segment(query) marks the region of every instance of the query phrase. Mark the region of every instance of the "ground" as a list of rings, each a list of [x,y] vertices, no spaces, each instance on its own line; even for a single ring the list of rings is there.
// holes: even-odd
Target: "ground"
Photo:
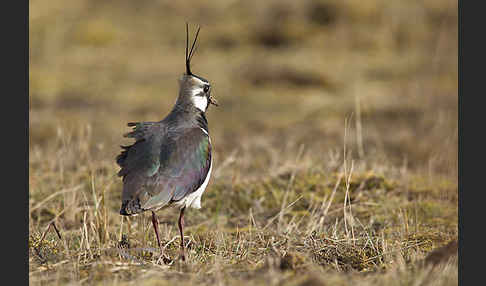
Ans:
[[[43,1],[29,0],[29,280],[32,285],[72,284],[109,285],[193,285],[404,285],[457,285],[458,190],[457,183],[458,105],[457,2],[444,0],[410,1],[253,1],[220,1],[188,3],[168,1]],[[172,262],[160,262],[149,213],[128,218],[119,215],[122,186],[115,159],[121,147],[133,142],[121,136],[128,131],[127,122],[162,120],[177,97],[178,79],[184,71],[185,22],[202,25],[199,43],[193,62],[193,72],[209,80],[220,107],[211,106],[207,114],[214,153],[214,170],[200,210],[189,209],[186,213],[187,262],[178,261],[177,208],[168,208],[158,212],[163,243]],[[41,235],[52,221],[56,224],[62,239],[51,229],[41,242]]]

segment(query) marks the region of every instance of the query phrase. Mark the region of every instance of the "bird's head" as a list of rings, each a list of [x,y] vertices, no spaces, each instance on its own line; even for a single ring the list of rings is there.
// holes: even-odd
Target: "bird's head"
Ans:
[[[205,113],[210,104],[218,106],[216,99],[211,95],[211,85],[209,81],[191,72],[191,68],[190,66],[192,57],[195,51],[195,46],[198,36],[201,27],[198,27],[195,38],[190,50],[189,49],[189,37],[188,26],[186,22],[186,59],[185,57],[186,70],[185,74],[181,77],[180,82],[180,91],[178,101],[184,102],[195,107],[201,111]]]

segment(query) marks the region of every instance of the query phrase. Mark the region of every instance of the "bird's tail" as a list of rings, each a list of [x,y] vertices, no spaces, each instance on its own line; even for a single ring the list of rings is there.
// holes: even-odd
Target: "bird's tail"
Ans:
[[[120,214],[123,215],[128,216],[135,215],[144,211],[142,208],[141,208],[139,199],[138,198],[134,200],[126,200],[122,202],[122,205],[120,209]]]

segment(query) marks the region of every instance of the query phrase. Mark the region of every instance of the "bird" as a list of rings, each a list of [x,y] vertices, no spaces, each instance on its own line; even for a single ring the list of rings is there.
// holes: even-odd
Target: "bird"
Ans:
[[[181,239],[180,246],[180,259],[185,261],[184,238],[184,213],[187,207],[201,209],[201,198],[208,185],[213,165],[212,147],[206,115],[210,105],[218,106],[218,102],[211,94],[211,85],[208,80],[191,72],[191,61],[200,30],[199,25],[190,50],[189,49],[189,28],[186,22],[185,73],[179,78],[179,93],[175,104],[172,109],[163,120],[156,122],[131,122],[126,124],[133,129],[123,137],[134,138],[135,142],[128,146],[119,146],[123,149],[115,159],[120,168],[117,175],[122,178],[123,185],[122,192],[120,214],[124,216],[135,216],[146,211],[152,211],[152,222],[161,256],[165,258],[159,235],[159,221],[155,212],[169,206],[177,206],[180,210],[178,224]]]

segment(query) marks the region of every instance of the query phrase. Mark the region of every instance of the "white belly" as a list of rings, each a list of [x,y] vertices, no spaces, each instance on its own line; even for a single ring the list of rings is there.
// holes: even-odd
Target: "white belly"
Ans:
[[[201,197],[207,186],[209,182],[210,177],[212,168],[212,158],[211,160],[210,167],[208,171],[207,175],[203,183],[196,191],[191,193],[184,198],[176,202],[174,202],[174,205],[182,207],[190,207],[198,209],[202,208],[201,207]]]

